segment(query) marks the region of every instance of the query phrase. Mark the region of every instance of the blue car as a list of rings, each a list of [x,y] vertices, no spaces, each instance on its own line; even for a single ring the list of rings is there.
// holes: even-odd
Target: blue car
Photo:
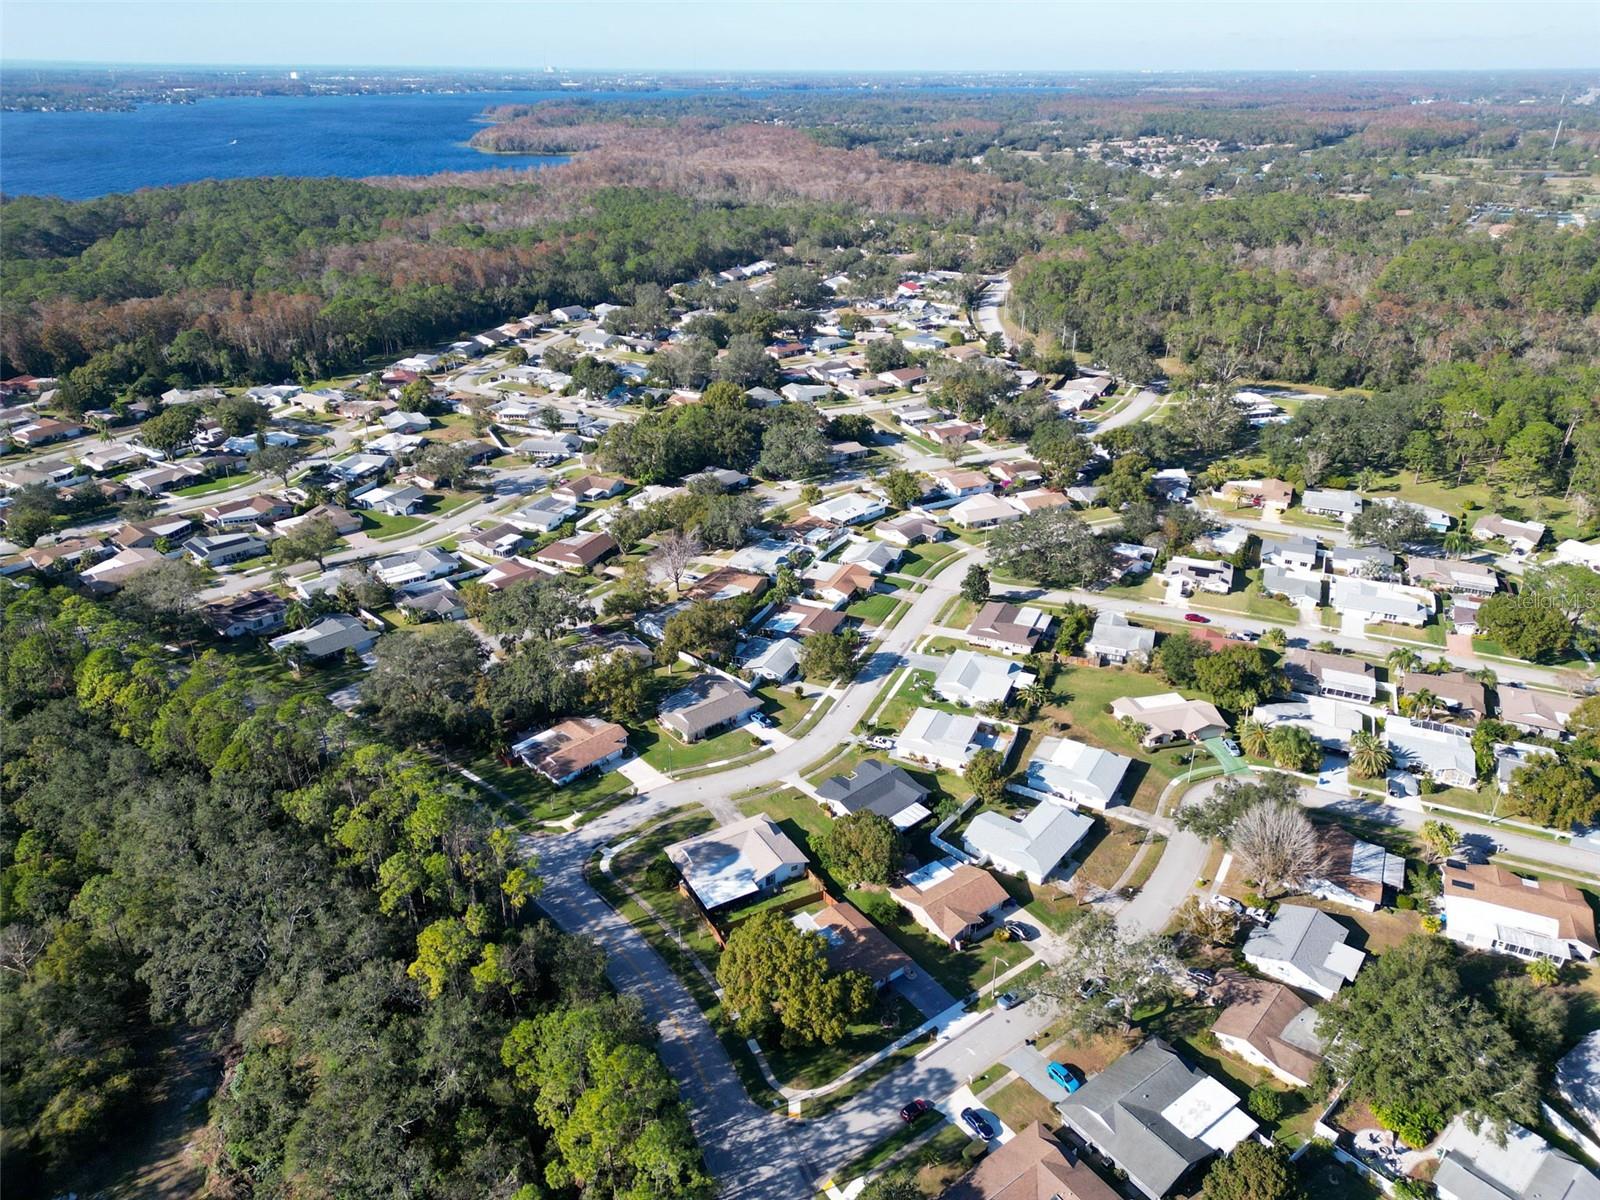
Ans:
[[[1048,1064],[1047,1073],[1051,1080],[1066,1090],[1069,1094],[1077,1091],[1084,1081],[1082,1075],[1074,1068],[1065,1064],[1053,1061]]]

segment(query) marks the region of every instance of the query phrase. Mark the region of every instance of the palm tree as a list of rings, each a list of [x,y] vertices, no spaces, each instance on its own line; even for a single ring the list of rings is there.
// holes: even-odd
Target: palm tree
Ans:
[[[1403,681],[1407,673],[1416,670],[1421,664],[1421,657],[1414,651],[1401,647],[1390,651],[1385,658],[1386,666],[1393,672],[1398,673]]]
[[[1383,777],[1393,763],[1392,753],[1380,737],[1373,732],[1361,731],[1351,736],[1349,758],[1350,768],[1355,775],[1365,778],[1374,779]]]
[[[1446,554],[1452,557],[1466,557],[1475,552],[1477,543],[1470,530],[1461,525],[1448,531],[1441,541]]]
[[[1259,640],[1260,645],[1269,649],[1280,652],[1286,648],[1288,639],[1286,631],[1282,627],[1272,626],[1263,632]]]
[[[1437,695],[1426,688],[1420,688],[1410,694],[1409,698],[1413,715],[1425,720],[1431,718],[1438,710],[1441,703]]]
[[[1050,698],[1050,690],[1043,684],[1036,681],[1019,690],[1019,698],[1029,710],[1036,711],[1042,707]]]
[[[1249,717],[1240,721],[1235,729],[1240,746],[1251,758],[1266,759],[1270,754],[1269,736],[1266,728],[1261,721],[1253,717]]]
[[[1274,728],[1268,736],[1269,748],[1274,766],[1284,770],[1304,771],[1314,767],[1320,756],[1316,745],[1307,731],[1297,726],[1283,725]]]

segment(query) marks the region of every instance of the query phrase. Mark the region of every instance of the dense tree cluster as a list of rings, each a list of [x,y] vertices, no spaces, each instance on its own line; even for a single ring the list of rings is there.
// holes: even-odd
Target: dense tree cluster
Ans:
[[[20,1191],[43,1190],[140,1108],[149,1083],[143,1052],[168,1022],[211,1030],[228,1064],[213,1104],[212,1188],[227,1193],[540,1197],[548,1187],[587,1197],[710,1194],[691,1132],[636,1006],[606,994],[599,948],[559,932],[537,914],[535,867],[454,780],[422,758],[372,738],[317,696],[285,689],[215,652],[181,663],[104,605],[37,587],[7,606],[3,638],[8,752],[0,846],[0,918],[7,970],[0,974],[0,1066],[9,1182]]]

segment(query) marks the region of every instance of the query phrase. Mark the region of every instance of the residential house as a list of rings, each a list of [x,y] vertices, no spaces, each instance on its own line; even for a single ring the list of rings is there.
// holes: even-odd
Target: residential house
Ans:
[[[890,895],[907,910],[918,923],[946,944],[957,948],[980,939],[992,930],[999,914],[1009,901],[1009,894],[989,873],[975,866],[945,858],[924,866],[907,876],[904,886],[890,890]]]
[[[67,422],[51,418],[42,418],[13,428],[10,433],[10,438],[18,444],[30,449],[81,436],[85,431],[81,423]]]
[[[592,532],[579,534],[553,542],[536,552],[533,557],[536,561],[548,564],[569,572],[580,572],[590,569],[607,557],[618,552],[619,546],[609,533],[602,532]]]
[[[1430,721],[1394,716],[1385,719],[1383,737],[1392,753],[1397,767],[1427,777],[1447,787],[1474,787],[1476,780],[1476,756],[1471,741],[1471,730]]]
[[[388,453],[374,453],[365,452],[353,454],[331,464],[326,468],[330,475],[347,483],[354,484],[370,479],[380,474],[394,465],[394,459]]]
[[[309,626],[281,635],[270,642],[269,646],[274,652],[311,660],[318,660],[349,651],[361,653],[370,648],[379,635],[356,617],[346,614],[331,614]]]
[[[1013,487],[1039,483],[1044,477],[1043,467],[1038,462],[1030,460],[1005,460],[990,464],[988,469],[991,476],[1007,487]]]
[[[354,497],[354,502],[364,508],[394,517],[413,515],[428,498],[428,493],[413,484],[396,483],[374,487]]]
[[[37,571],[47,571],[59,568],[76,568],[86,565],[99,557],[105,549],[105,541],[99,537],[79,537],[47,544],[40,543],[23,552],[21,558],[26,565]]]
[[[876,378],[880,381],[897,389],[910,389],[925,381],[927,377],[927,371],[920,367],[912,367],[908,366],[879,373]]]
[[[778,608],[769,615],[763,626],[764,630],[778,636],[787,635],[802,639],[816,633],[834,633],[844,626],[849,618],[845,613],[819,604],[800,601],[793,601]]]
[[[1436,674],[1408,672],[1399,686],[1401,695],[1427,691],[1454,715],[1480,719],[1489,713],[1486,688],[1480,681],[1463,671],[1455,670]]]
[[[684,687],[665,698],[659,705],[657,721],[684,742],[692,743],[742,723],[761,708],[762,702],[729,677],[707,672],[697,677]]]
[[[1359,575],[1374,577],[1394,572],[1396,565],[1396,556],[1391,552],[1380,547],[1370,546],[1330,546],[1323,551],[1324,565],[1334,575]]]
[[[266,553],[267,547],[265,541],[253,532],[233,532],[216,535],[200,536],[191,539],[184,544],[184,550],[197,564],[214,567],[227,565]]]
[[[152,547],[129,547],[80,571],[79,576],[80,582],[96,591],[114,591],[130,578],[157,562],[164,561],[165,555]]]
[[[1226,595],[1233,588],[1234,568],[1228,561],[1203,559],[1179,555],[1171,558],[1157,577],[1186,597],[1201,591]]]
[[[1532,552],[1542,541],[1547,531],[1547,526],[1539,522],[1511,520],[1496,514],[1482,516],[1474,523],[1472,531],[1474,537],[1488,541],[1501,541],[1507,544],[1515,556],[1524,556]]]
[[[1200,551],[1231,559],[1245,549],[1252,534],[1249,529],[1241,525],[1228,524],[1212,528],[1195,539],[1195,547]]]
[[[593,503],[615,496],[626,489],[628,483],[622,478],[593,474],[587,474],[564,481],[553,489],[554,496],[577,503]]]
[[[1460,559],[1438,559],[1419,556],[1408,556],[1405,573],[1406,580],[1415,585],[1435,588],[1450,592],[1486,597],[1495,593],[1500,585],[1498,575],[1491,566]]]
[[[559,462],[577,453],[582,448],[582,440],[574,433],[552,433],[523,440],[516,445],[516,452],[526,458],[547,464]]]
[[[684,598],[694,601],[724,601],[748,595],[758,597],[765,593],[772,584],[766,575],[725,566],[714,569],[685,588],[682,594]]]
[[[1362,512],[1363,498],[1355,491],[1338,489],[1322,490],[1313,490],[1304,491],[1301,500],[1301,509],[1308,514],[1331,517],[1347,524]]]
[[[981,431],[978,426],[959,420],[930,421],[921,429],[924,435],[933,439],[945,447],[965,444],[977,438]]]
[[[1284,481],[1273,479],[1227,480],[1213,494],[1219,499],[1233,502],[1236,506],[1260,508],[1268,519],[1280,518],[1293,502],[1293,486]]]
[[[1557,563],[1586,566],[1593,570],[1600,571],[1600,543],[1585,543],[1572,539],[1565,539],[1556,545],[1553,557]]]
[[[932,477],[936,489],[948,498],[959,499],[980,494],[992,493],[995,488],[995,481],[982,471],[974,469],[952,469],[932,472]]]
[[[569,717],[546,729],[523,739],[511,747],[512,754],[559,788],[591,770],[601,770],[625,757],[628,751],[627,730],[619,724],[593,717]]]
[[[467,614],[465,602],[459,590],[447,579],[410,583],[396,593],[394,606],[411,619],[420,622],[435,619],[442,620],[462,620]]]
[[[756,638],[747,643],[748,656],[742,662],[743,669],[752,675],[774,683],[783,683],[797,673],[800,663],[800,643],[790,638],[780,638],[774,639]]]
[[[852,525],[876,519],[887,512],[887,504],[879,497],[859,492],[846,492],[810,506],[807,513],[819,520],[846,525]]]
[[[1260,558],[1263,565],[1271,565],[1286,569],[1307,572],[1318,570],[1321,551],[1320,545],[1316,539],[1299,533],[1291,533],[1280,536],[1261,537]]]
[[[274,593],[262,590],[252,590],[209,603],[202,608],[201,615],[209,627],[221,637],[232,639],[271,632],[283,627],[287,608],[287,601]]]
[[[1468,946],[1527,959],[1545,958],[1562,963],[1575,957],[1587,961],[1600,951],[1594,915],[1582,891],[1570,883],[1522,877],[1494,864],[1469,865],[1451,861],[1442,866],[1442,903],[1445,935]]]
[[[984,1156],[975,1169],[943,1193],[943,1200],[1117,1200],[1117,1193],[1085,1163],[1068,1157],[1059,1141],[1045,1132],[1040,1122],[1035,1121],[1004,1144]]]
[[[975,859],[1006,873],[1023,876],[1036,885],[1041,884],[1071,854],[1094,827],[1094,821],[1070,806],[1041,800],[1020,821],[995,811],[983,811],[973,818],[962,834],[964,847]]]
[[[1267,924],[1253,929],[1244,943],[1243,958],[1262,975],[1330,1000],[1348,980],[1353,982],[1365,959],[1365,953],[1346,943],[1350,931],[1335,918],[1320,910],[1303,905],[1282,904]]]
[[[1323,601],[1324,577],[1321,573],[1269,564],[1263,568],[1262,589],[1267,595],[1282,596],[1300,606],[1320,606]]]
[[[1146,730],[1141,739],[1144,746],[1150,749],[1183,741],[1200,742],[1226,734],[1229,726],[1215,706],[1207,701],[1185,699],[1176,692],[1147,696],[1121,696],[1111,702],[1111,714],[1119,719],[1127,719],[1144,726]]]
[[[1153,653],[1156,640],[1156,630],[1131,625],[1122,614],[1102,610],[1098,615],[1085,647],[1085,654],[1106,663],[1123,664],[1131,661],[1148,661]]]
[[[391,588],[444,577],[459,569],[461,565],[460,560],[451,553],[432,547],[422,547],[379,559],[373,565],[374,573],[380,581]]]
[[[551,532],[578,515],[581,510],[576,503],[568,497],[552,494],[537,499],[506,515],[506,522],[531,533],[544,533]]]
[[[814,583],[813,590],[817,597],[837,608],[847,604],[858,595],[871,593],[876,585],[874,573],[862,566],[850,565],[838,567]]]
[[[685,885],[708,912],[777,888],[805,874],[808,864],[805,855],[766,814],[758,814],[667,846],[664,853],[677,867]]]
[[[847,902],[835,900],[814,911],[802,911],[792,917],[792,923],[804,932],[816,933],[824,939],[827,962],[834,972],[855,971],[867,976],[880,991],[897,979],[915,975],[915,962],[854,906]]]
[[[202,510],[202,518],[210,525],[225,530],[269,524],[289,515],[293,512],[292,506],[279,498],[268,495],[257,495],[249,498],[212,506]]]
[[[1556,1093],[1592,1132],[1600,1131],[1600,1029],[1588,1033],[1558,1061],[1555,1072]]]
[[[982,494],[964,498],[949,508],[949,518],[963,529],[983,529],[1019,520],[1023,515],[1022,510],[1003,499],[994,495]]]
[[[874,532],[885,540],[903,546],[910,546],[923,541],[933,542],[942,540],[946,534],[944,527],[925,516],[915,513],[907,512],[885,520],[873,528]]]
[[[931,815],[926,803],[930,791],[902,768],[877,759],[864,759],[852,774],[832,776],[817,787],[817,795],[839,817],[863,811],[870,811],[888,820],[901,830],[908,829]]]
[[[1256,1132],[1256,1122],[1241,1109],[1238,1097],[1218,1080],[1185,1064],[1168,1042],[1153,1037],[1088,1080],[1056,1107],[1070,1130],[1110,1160],[1148,1200],[1159,1200],[1199,1174],[1199,1167],[1215,1154],[1225,1154]]]
[[[98,474],[116,470],[133,463],[146,461],[146,454],[141,450],[132,446],[118,443],[107,446],[98,446],[78,455],[78,463],[88,470]]]
[[[1104,749],[1066,738],[1043,738],[1026,766],[1019,781],[1013,781],[1012,789],[1040,798],[1094,808],[1103,811],[1117,802],[1131,759]]]
[[[1227,1005],[1210,1028],[1222,1049],[1268,1072],[1291,1086],[1306,1087],[1323,1057],[1323,1046],[1316,1033],[1316,1011],[1284,984],[1259,980],[1233,970],[1221,974]]]
[[[1376,672],[1372,664],[1352,656],[1306,649],[1291,649],[1284,659],[1284,667],[1291,686],[1295,691],[1315,695],[1325,695],[1369,705],[1376,699],[1378,688]]]
[[[819,404],[834,395],[835,391],[831,384],[807,384],[795,382],[784,385],[780,390],[781,394],[787,402],[799,404]]]
[[[1405,860],[1379,846],[1357,838],[1339,825],[1318,826],[1318,840],[1324,859],[1322,871],[1309,888],[1310,895],[1370,913],[1387,904],[1405,885]]]
[[[978,749],[991,748],[994,740],[978,717],[928,708],[918,708],[907,721],[896,741],[895,755],[904,759],[928,763],[958,773],[964,770]]]
[[[1501,794],[1509,794],[1515,784],[1517,773],[1523,768],[1530,765],[1541,756],[1552,758],[1558,757],[1557,752],[1549,746],[1520,742],[1494,745],[1496,785]]]
[[[1527,733],[1543,735],[1560,739],[1566,737],[1566,725],[1571,714],[1582,701],[1582,697],[1565,696],[1518,686],[1502,686],[1497,689],[1500,719]]]
[[[1037,649],[1040,641],[1048,632],[1054,618],[1043,610],[991,600],[984,604],[966,630],[965,637],[969,643],[1008,654],[1026,655]]]
[[[132,490],[148,496],[155,496],[177,488],[188,487],[205,476],[205,469],[196,462],[181,462],[136,472],[125,477],[123,482]]]
[[[1048,509],[1070,505],[1071,501],[1065,494],[1041,488],[1036,488],[1025,491],[1014,492],[1005,497],[1006,501],[1024,515]]]
[[[1600,1178],[1589,1168],[1523,1126],[1511,1121],[1499,1135],[1486,1123],[1474,1131],[1463,1116],[1457,1116],[1430,1149],[1440,1157],[1432,1182],[1440,1200],[1600,1200]]]
[[[1364,622],[1386,622],[1418,626],[1424,625],[1434,612],[1432,595],[1424,590],[1356,576],[1337,576],[1332,579],[1330,590],[1330,605],[1341,614],[1355,614]]]
[[[332,504],[319,504],[298,515],[284,518],[276,522],[274,529],[280,533],[292,532],[318,521],[326,521],[340,537],[359,531],[364,525],[361,517],[340,506]]]
[[[524,530],[508,522],[501,522],[486,528],[472,531],[458,542],[458,550],[462,553],[483,561],[490,562],[514,556],[529,537]]]
[[[981,654],[968,650],[952,652],[933,684],[933,693],[950,702],[968,706],[1006,703],[1014,690],[1028,687],[1037,680],[1037,675],[1024,669],[1014,661]]]
[[[894,546],[880,541],[858,540],[846,545],[839,558],[840,563],[847,566],[858,566],[878,576],[892,570],[899,562],[903,552]]]

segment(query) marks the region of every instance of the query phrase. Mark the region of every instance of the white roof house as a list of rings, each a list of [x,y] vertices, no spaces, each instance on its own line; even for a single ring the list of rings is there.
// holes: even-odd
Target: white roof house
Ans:
[[[1471,731],[1439,723],[1392,716],[1386,719],[1382,736],[1393,752],[1397,766],[1432,777],[1437,782],[1450,786],[1472,787],[1476,778],[1476,757],[1471,741]]]
[[[1600,572],[1600,543],[1586,543],[1572,539],[1566,539],[1557,544],[1554,554],[1555,560],[1560,563],[1583,565]]]
[[[1269,729],[1279,725],[1292,725],[1303,729],[1317,741],[1328,746],[1344,746],[1353,734],[1365,730],[1367,710],[1358,704],[1327,695],[1305,695],[1289,701],[1259,705],[1250,714]]]
[[[1119,754],[1070,739],[1060,738],[1044,738],[1027,764],[1020,781],[1013,784],[1013,789],[1041,797],[1088,806],[1103,810],[1117,801],[1117,795],[1132,760]]]
[[[1301,507],[1305,512],[1333,517],[1347,523],[1362,511],[1363,503],[1362,497],[1354,491],[1333,489],[1335,490],[1307,490],[1302,494]]]
[[[808,866],[806,857],[766,814],[758,814],[741,821],[666,846],[665,854],[679,869],[684,881],[708,910],[721,907],[802,875]]]
[[[972,706],[988,703],[1003,704],[1015,689],[1026,687],[1036,681],[1037,675],[1025,670],[1015,661],[977,653],[968,649],[953,652],[933,685],[933,691],[942,698],[955,703]]]
[[[1116,663],[1123,663],[1136,656],[1149,657],[1154,650],[1156,635],[1155,629],[1132,626],[1121,613],[1101,612],[1097,618],[1085,647],[1086,654],[1100,657]]]
[[[1514,1122],[1507,1124],[1502,1145],[1487,1124],[1474,1131],[1458,1116],[1433,1146],[1440,1159],[1433,1183],[1441,1200],[1600,1200],[1600,1177],[1543,1138]]]
[[[1335,576],[1331,583],[1330,603],[1341,614],[1356,613],[1365,621],[1383,621],[1419,626],[1424,624],[1433,612],[1433,597],[1423,589],[1352,576]]]
[[[950,519],[956,524],[968,529],[991,527],[998,524],[1020,520],[1023,514],[1022,510],[991,494],[985,493],[966,497],[948,509]]]
[[[980,719],[974,716],[927,708],[918,708],[909,719],[896,741],[896,755],[903,758],[929,762],[953,771],[963,771],[974,753],[988,744]]]
[[[820,520],[832,521],[848,525],[870,520],[885,514],[888,510],[885,502],[877,497],[858,492],[847,492],[812,505],[808,510],[810,515]]]
[[[861,565],[876,575],[892,569],[900,560],[902,552],[899,548],[881,541],[853,541],[841,552],[839,561],[843,565]]]
[[[279,653],[294,651],[312,659],[322,658],[348,650],[364,651],[377,639],[378,633],[369,629],[356,617],[346,614],[331,614],[311,625],[276,637],[269,642],[270,649]]]
[[[1111,713],[1118,718],[1129,718],[1147,727],[1142,741],[1148,748],[1179,740],[1200,741],[1227,733],[1227,723],[1215,706],[1207,701],[1186,699],[1176,692],[1143,697],[1121,696],[1111,702]]]
[[[1347,944],[1348,929],[1337,920],[1321,910],[1301,905],[1283,904],[1266,925],[1255,928],[1246,940],[1243,950],[1245,960],[1263,974],[1294,987],[1331,1000],[1347,980],[1353,982],[1365,959],[1363,952]]]
[[[1093,827],[1092,819],[1069,807],[1043,800],[1021,819],[1016,820],[994,811],[980,812],[963,833],[964,848],[975,857],[1000,870],[1025,876],[1032,883],[1041,884],[1080,843]]]
[[[1586,960],[1600,953],[1595,917],[1583,893],[1571,883],[1520,876],[1496,864],[1462,864],[1448,860],[1441,869],[1444,936],[1475,948],[1529,959],[1544,958],[1563,963],[1575,957]]]

